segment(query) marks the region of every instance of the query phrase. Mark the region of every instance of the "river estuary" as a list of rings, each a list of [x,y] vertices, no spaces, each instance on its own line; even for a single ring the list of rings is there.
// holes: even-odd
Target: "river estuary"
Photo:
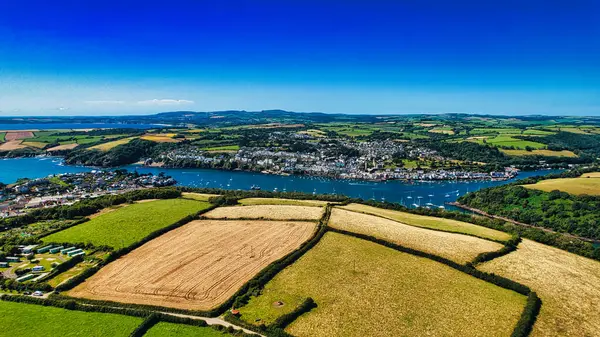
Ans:
[[[401,203],[409,207],[423,206],[440,207],[446,202],[454,201],[463,194],[483,188],[505,184],[514,180],[500,181],[451,181],[417,182],[396,181],[378,182],[332,179],[319,177],[297,176],[282,176],[248,172],[201,169],[184,169],[150,168],[131,165],[123,168],[131,171],[136,170],[140,173],[150,173],[157,174],[161,172],[171,176],[178,181],[178,185],[183,186],[249,190],[252,185],[258,186],[263,190],[274,191],[299,191],[308,193],[327,194],[333,193],[366,199],[384,200]],[[20,178],[39,178],[54,174],[92,171],[92,167],[64,165],[61,158],[17,158],[19,159],[0,159],[0,182],[11,183]],[[517,179],[522,178],[558,172],[557,170],[540,170],[520,173]]]

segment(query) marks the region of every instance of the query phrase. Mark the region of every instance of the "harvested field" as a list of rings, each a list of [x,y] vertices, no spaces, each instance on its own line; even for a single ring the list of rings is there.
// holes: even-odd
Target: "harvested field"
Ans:
[[[191,192],[182,192],[182,197],[187,199],[191,199],[201,201],[207,201],[212,197],[216,197],[221,195],[215,194],[193,193]]]
[[[313,200],[299,200],[293,199],[271,198],[246,198],[239,200],[239,203],[245,206],[254,205],[287,205],[310,206],[325,206],[329,203],[327,201]]]
[[[42,238],[45,243],[91,243],[98,247],[104,245],[116,248],[126,247],[155,231],[170,225],[211,205],[209,203],[185,199],[166,199],[161,200],[124,206],[114,211],[109,211],[83,223]]]
[[[15,131],[11,132],[7,132],[5,136],[5,141],[21,140],[26,138],[30,138],[34,137],[34,133],[31,131]]]
[[[507,233],[465,222],[449,219],[418,215],[404,212],[384,209],[360,204],[353,203],[345,206],[339,207],[347,210],[380,216],[409,225],[426,228],[473,235],[484,238],[496,240],[507,240],[512,237]]]
[[[600,178],[583,178],[566,178],[542,180],[534,184],[523,185],[523,187],[545,191],[546,192],[550,192],[554,190],[559,190],[568,193],[578,195],[586,194],[589,195],[600,195]]]
[[[71,291],[69,295],[77,297],[196,310],[208,310],[220,305],[232,296],[241,286],[269,264],[293,251],[312,236],[317,224],[308,222],[270,221],[221,221],[197,220],[171,231],[153,240],[105,267],[89,279]]]
[[[79,144],[75,143],[74,143],[70,144],[68,144],[56,146],[48,149],[46,150],[50,152],[56,151],[69,150],[76,148]]]
[[[316,246],[270,281],[259,296],[251,298],[248,304],[240,309],[242,319],[253,324],[268,324],[278,317],[293,310],[308,296],[315,300],[317,307],[295,320],[286,330],[297,337],[353,336],[510,336],[525,304],[525,297],[516,293],[472,277],[435,261],[400,252],[371,242],[344,235],[328,232]],[[280,300],[284,305],[273,305]]]
[[[600,262],[585,258],[562,250],[524,239],[516,251],[481,265],[477,267],[483,271],[492,272],[524,284],[536,291],[543,303],[531,336],[597,336],[600,331]]]
[[[356,233],[372,236],[414,249],[443,257],[459,263],[466,263],[472,261],[478,254],[498,250],[502,248],[501,244],[475,237],[452,233],[430,230],[412,226],[375,216],[334,208],[331,214],[329,225],[334,228]]]
[[[203,215],[207,218],[214,219],[260,219],[283,220],[287,220],[291,219],[296,220],[317,220],[321,218],[324,212],[324,208],[322,207],[301,206],[289,205],[253,205],[249,206],[243,206],[221,207],[215,209]]]
[[[600,178],[600,172],[589,172],[591,173],[586,173],[581,176],[583,178]]]
[[[14,141],[9,141],[0,144],[0,151],[9,151],[25,148],[28,146],[22,145],[20,140],[16,140]]]
[[[12,337],[19,336],[57,336],[68,337],[81,336],[90,337],[119,336],[128,337],[143,320],[142,318],[128,316],[109,313],[98,313],[69,310],[47,306],[0,301],[0,336]]]

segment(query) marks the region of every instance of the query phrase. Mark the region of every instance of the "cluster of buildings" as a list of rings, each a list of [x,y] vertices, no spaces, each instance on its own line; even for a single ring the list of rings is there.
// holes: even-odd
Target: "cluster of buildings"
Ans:
[[[6,217],[20,215],[32,209],[72,204],[82,199],[91,198],[110,193],[120,193],[141,188],[167,186],[173,185],[177,182],[170,177],[156,175],[143,175],[128,173],[121,170],[112,171],[94,170],[90,172],[62,174],[41,178],[21,181],[7,186],[0,190],[0,217]]]
[[[409,159],[417,161],[442,162],[447,160],[433,150],[413,144],[389,140],[374,141],[322,140],[318,141],[294,138],[282,138],[285,133],[275,132],[269,136],[269,141],[286,145],[265,147],[243,147],[234,152],[216,153],[205,151],[193,146],[183,147],[162,154],[147,163],[158,163],[171,167],[196,167],[252,171],[275,174],[300,174],[314,176],[321,176],[344,179],[381,180],[399,179],[408,180],[467,180],[510,179],[518,173],[510,168],[500,172],[477,172],[441,169],[427,169],[405,168],[396,164],[403,159]],[[305,143],[301,145],[302,150],[294,151],[290,143],[299,141]],[[300,134],[305,138],[311,136]]]

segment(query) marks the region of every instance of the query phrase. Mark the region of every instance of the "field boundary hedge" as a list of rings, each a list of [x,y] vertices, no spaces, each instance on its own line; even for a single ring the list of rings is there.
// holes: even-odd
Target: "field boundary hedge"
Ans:
[[[496,251],[488,252],[481,253],[476,256],[473,261],[472,261],[467,264],[473,267],[481,263],[487,262],[510,253],[517,249],[518,245],[521,241],[521,237],[517,235],[513,235],[512,239],[505,241],[504,245],[501,249]]]
[[[541,306],[541,301],[533,291],[528,287],[517,282],[492,273],[487,273],[474,268],[470,265],[463,265],[436,255],[416,250],[393,243],[367,235],[360,234],[329,227],[328,231],[350,236],[376,243],[395,250],[413,255],[430,259],[444,264],[452,268],[484,281],[491,283],[503,288],[517,292],[528,297],[527,302],[523,310],[519,320],[512,333],[511,337],[526,337],[532,329],[535,322]]]
[[[301,315],[310,311],[317,306],[317,305],[311,297],[308,297],[297,307],[291,312],[278,317],[270,326],[271,327],[280,329],[284,329]]]

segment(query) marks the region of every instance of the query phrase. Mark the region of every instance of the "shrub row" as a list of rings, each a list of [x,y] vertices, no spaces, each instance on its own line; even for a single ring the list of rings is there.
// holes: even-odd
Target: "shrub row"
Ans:
[[[105,260],[94,267],[88,269],[76,276],[70,279],[64,283],[56,287],[56,291],[65,291],[73,288],[97,272],[100,268],[109,263],[126,254],[148,242],[197,218],[202,214],[216,208],[215,204],[192,215],[186,217],[178,221],[173,224],[155,231],[138,241],[126,247],[111,252]]]
[[[160,317],[158,314],[154,313],[146,317],[142,323],[130,334],[130,337],[143,337],[146,333],[151,328],[160,321]]]
[[[485,252],[477,255],[474,260],[469,263],[472,267],[476,265],[481,263],[490,261],[494,259],[505,255],[516,250],[518,245],[521,241],[521,237],[517,235],[513,235],[513,236],[510,240],[506,241],[504,246],[500,250],[489,252]]]
[[[511,335],[511,337],[527,337],[531,332],[538,315],[541,308],[542,303],[541,301],[535,292],[530,292],[527,299],[526,305],[522,314],[516,326]]]
[[[254,325],[243,320],[234,315],[228,312],[224,316],[224,320],[230,323],[244,328],[253,331],[257,331],[264,335],[268,337],[294,337],[294,336],[284,331],[283,329],[272,326],[265,326],[263,323],[259,326]]]
[[[245,305],[251,296],[259,294],[263,287],[279,272],[299,259],[304,254],[318,243],[326,231],[331,211],[331,206],[327,206],[324,214],[320,221],[316,232],[311,239],[305,242],[297,249],[286,256],[274,262],[260,272],[252,279],[243,286],[236,294],[232,303],[226,303],[227,305],[225,309],[231,305],[235,308]]]
[[[291,312],[283,315],[277,318],[270,326],[275,328],[284,329],[301,315],[308,312],[317,306],[312,298],[308,297],[297,307]]]

